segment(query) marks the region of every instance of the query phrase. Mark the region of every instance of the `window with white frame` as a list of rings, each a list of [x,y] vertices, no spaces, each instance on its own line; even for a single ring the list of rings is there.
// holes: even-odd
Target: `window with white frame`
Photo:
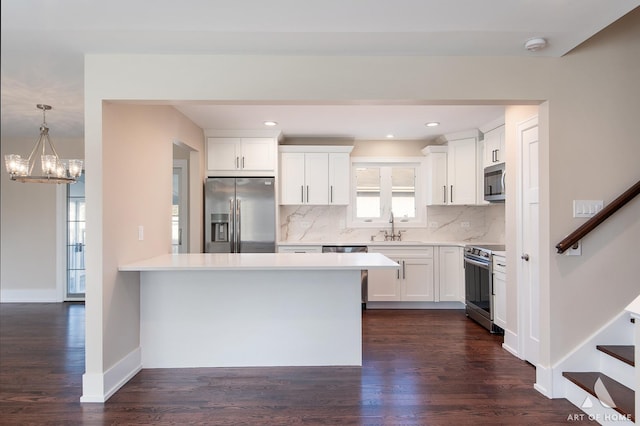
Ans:
[[[372,162],[364,161],[353,161],[352,166],[352,201],[350,205],[349,220],[351,226],[356,227],[380,226],[389,222],[392,212],[396,223],[408,226],[417,226],[424,223],[424,215],[422,207],[421,162],[403,162],[393,161],[389,162],[379,161]]]

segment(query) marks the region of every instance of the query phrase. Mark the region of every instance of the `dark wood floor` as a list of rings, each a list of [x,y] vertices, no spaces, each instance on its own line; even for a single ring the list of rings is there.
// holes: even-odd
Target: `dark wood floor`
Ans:
[[[84,371],[84,306],[80,304],[0,304],[0,425],[9,425],[197,424],[212,425],[438,425],[488,424],[521,425],[581,424],[568,418],[581,412],[566,400],[549,400],[533,389],[534,368],[501,349],[501,340],[466,318],[462,311],[366,311],[363,316],[364,350],[364,367],[168,369],[143,370],[104,404],[80,404],[81,376]]]

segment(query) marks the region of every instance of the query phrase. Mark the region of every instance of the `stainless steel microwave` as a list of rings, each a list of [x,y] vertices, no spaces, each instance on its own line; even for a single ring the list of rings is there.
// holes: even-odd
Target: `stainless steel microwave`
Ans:
[[[484,169],[484,200],[490,202],[505,202],[505,163],[495,164]]]

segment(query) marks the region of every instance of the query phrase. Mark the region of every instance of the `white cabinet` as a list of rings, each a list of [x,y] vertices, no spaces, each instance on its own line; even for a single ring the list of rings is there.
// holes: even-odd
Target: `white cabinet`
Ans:
[[[477,177],[476,148],[476,138],[468,138],[464,139],[448,141],[447,163],[448,205],[472,205],[476,204]]]
[[[336,205],[348,205],[350,200],[350,158],[349,153],[339,153],[331,152],[329,155],[329,204]]]
[[[284,146],[280,148],[280,205],[299,205],[303,204],[314,205],[340,205],[349,203],[349,188],[350,164],[349,153],[353,147],[317,147]]]
[[[322,253],[322,246],[314,245],[278,245],[278,252],[281,253]]]
[[[207,169],[209,175],[227,175],[231,174],[238,175],[255,173],[259,173],[263,175],[273,175],[275,171],[276,146],[276,142],[274,138],[209,137],[207,140]]]
[[[408,301],[425,302],[431,302],[435,300],[434,285],[434,259],[432,247],[407,248],[392,248],[371,246],[368,251],[381,253],[400,264],[400,270],[370,270],[368,274],[368,301],[373,302]]]
[[[321,153],[287,153],[281,153],[280,174],[280,204],[291,204],[295,205],[304,204],[308,204],[312,205],[317,204],[328,204],[329,197],[328,190],[328,155]]]
[[[484,134],[484,145],[483,168],[489,166],[500,163],[505,162],[505,126],[503,125],[489,131]]]
[[[504,256],[493,255],[493,292],[492,296],[493,300],[493,304],[494,324],[506,330],[507,293],[506,295],[506,260]]]
[[[426,156],[427,195],[426,205],[447,205],[447,195],[448,191],[447,178],[447,146],[427,146],[423,151]]]
[[[476,198],[478,182],[477,137],[469,137],[464,139],[450,140],[446,146],[427,146],[422,151],[426,156],[427,192],[427,205],[474,205],[478,203]]]
[[[439,301],[464,302],[464,278],[463,251],[462,247],[454,246],[440,246],[438,249],[438,266],[437,281],[439,293],[437,299]]]

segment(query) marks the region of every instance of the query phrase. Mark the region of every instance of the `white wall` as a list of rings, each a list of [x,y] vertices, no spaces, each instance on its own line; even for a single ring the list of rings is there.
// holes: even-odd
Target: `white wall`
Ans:
[[[93,369],[106,368],[110,363],[95,365],[91,352],[98,346],[111,363],[121,357],[133,340],[124,343],[108,330],[118,323],[126,321],[135,328],[135,311],[126,299],[110,297],[119,284],[114,280],[116,264],[102,252],[114,245],[109,222],[114,211],[103,203],[110,197],[107,182],[116,170],[101,153],[105,146],[101,107],[103,99],[151,100],[318,101],[348,102],[354,100],[428,102],[477,102],[509,104],[547,102],[540,124],[548,141],[548,151],[543,150],[540,160],[541,170],[549,170],[542,180],[541,223],[541,288],[551,296],[542,300],[542,309],[554,323],[549,335],[543,335],[543,364],[552,364],[604,322],[620,311],[627,301],[640,292],[632,258],[639,235],[640,200],[634,203],[585,242],[583,257],[570,258],[554,254],[553,245],[579,223],[571,217],[571,200],[577,198],[608,200],[638,180],[640,122],[637,118],[640,108],[640,10],[636,10],[563,58],[395,57],[326,57],[226,56],[88,55],[86,60],[85,91],[87,161],[96,175],[87,175],[87,190],[94,192],[96,198],[90,206],[89,231],[101,238],[93,240],[95,251],[89,253],[88,286],[97,290],[96,298],[87,308],[88,334],[102,325],[107,331],[100,342],[87,340],[87,366]],[[613,284],[606,274],[613,264],[619,281]],[[162,251],[163,247],[155,247],[144,254]],[[114,319],[116,312],[125,318]]]

